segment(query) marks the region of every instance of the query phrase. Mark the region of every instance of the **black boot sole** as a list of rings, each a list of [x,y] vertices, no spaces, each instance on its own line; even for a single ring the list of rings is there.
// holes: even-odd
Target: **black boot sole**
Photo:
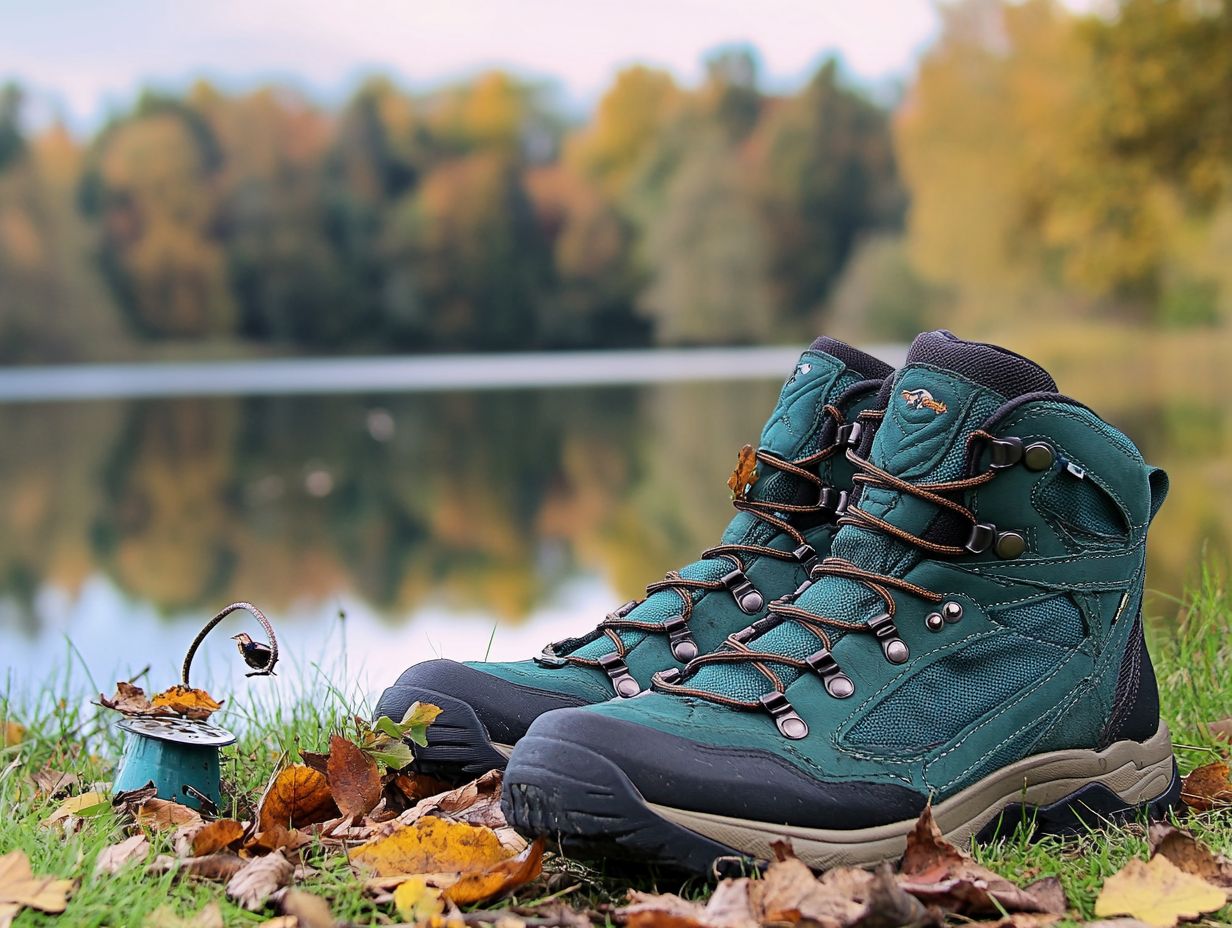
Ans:
[[[494,743],[472,706],[460,699],[440,692],[411,685],[396,683],[385,690],[378,703],[373,717],[387,716],[395,720],[401,720],[409,707],[417,701],[438,706],[443,711],[428,728],[428,747],[413,746],[415,758],[411,769],[452,783],[467,782],[491,770],[505,768],[510,747]]]
[[[528,837],[544,836],[567,855],[585,859],[622,859],[657,864],[712,878],[738,870],[760,867],[764,862],[667,819],[652,809],[616,763],[585,746],[530,734],[519,742],[514,761],[506,775],[501,806],[508,822]],[[1052,836],[1073,836],[1110,823],[1162,818],[1179,805],[1181,784],[1174,760],[1168,788],[1149,801],[1131,806],[1104,785],[1094,781],[1049,804],[1009,803],[977,833],[976,841],[988,841],[1009,834],[1025,822],[1031,840]],[[901,855],[901,846],[893,853],[861,859],[858,840],[844,848],[853,857],[840,863],[870,865]],[[900,823],[903,838],[915,821]]]

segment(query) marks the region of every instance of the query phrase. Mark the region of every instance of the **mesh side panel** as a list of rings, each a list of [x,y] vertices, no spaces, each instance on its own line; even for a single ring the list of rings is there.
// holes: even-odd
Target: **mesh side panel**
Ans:
[[[1062,595],[1042,600],[1038,602],[993,613],[993,618],[1021,634],[1051,642],[1066,647],[1078,647],[1084,638],[1084,625],[1081,612],[1070,597]]]
[[[1125,536],[1127,532],[1124,518],[1118,506],[1097,484],[1090,480],[1079,480],[1060,472],[1041,492],[1040,497],[1042,503],[1052,515],[1068,526],[1081,532],[1106,536]]]
[[[919,672],[866,713],[849,732],[845,740],[852,743],[907,750],[925,750],[945,741],[989,712],[999,708],[1017,692],[1046,673],[1056,663],[1059,652],[1042,644],[1010,634],[975,642]]]

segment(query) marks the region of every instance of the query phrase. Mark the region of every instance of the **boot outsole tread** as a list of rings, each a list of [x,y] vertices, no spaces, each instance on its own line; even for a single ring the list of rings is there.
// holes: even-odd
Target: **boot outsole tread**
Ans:
[[[487,730],[471,705],[456,697],[418,686],[396,683],[385,690],[378,702],[374,717],[388,716],[399,721],[411,705],[417,701],[438,706],[443,711],[428,728],[428,747],[414,746],[415,760],[411,766],[414,771],[450,782],[467,782],[493,769],[505,769],[508,756],[491,740]]]

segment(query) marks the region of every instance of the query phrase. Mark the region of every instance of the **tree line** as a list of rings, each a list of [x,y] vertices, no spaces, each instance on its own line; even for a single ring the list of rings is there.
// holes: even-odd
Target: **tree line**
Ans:
[[[585,120],[571,118],[547,87],[498,72],[423,94],[372,78],[335,111],[280,86],[233,94],[201,82],[180,96],[148,92],[88,139],[25,128],[20,88],[0,91],[0,360],[60,360],[142,352],[255,353],[496,350],[744,343],[800,339],[823,327],[868,337],[901,338],[937,322],[981,327],[1007,315],[1109,318],[1184,325],[1222,324],[1232,313],[1232,199],[1232,0],[1122,0],[1111,15],[1076,14],[1053,0],[967,0],[943,8],[944,28],[899,102],[889,107],[868,96],[830,59],[795,93],[771,94],[760,86],[755,52],[733,47],[711,56],[701,85],[683,88],[668,73],[639,65],[622,70]]]

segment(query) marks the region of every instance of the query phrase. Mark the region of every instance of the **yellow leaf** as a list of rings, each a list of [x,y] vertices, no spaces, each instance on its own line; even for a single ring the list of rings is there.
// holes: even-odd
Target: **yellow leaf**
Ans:
[[[1095,903],[1095,914],[1100,917],[1129,915],[1157,928],[1172,928],[1182,919],[1191,919],[1220,908],[1228,901],[1225,892],[1200,878],[1183,872],[1164,856],[1157,856],[1145,863],[1138,859],[1131,860],[1122,870],[1107,880]]]
[[[18,723],[10,720],[5,722],[4,728],[0,730],[0,747],[5,747],[14,746],[22,743],[25,739],[26,731],[25,727]]]
[[[73,796],[63,801],[52,814],[43,820],[41,824],[50,825],[68,818],[73,815],[86,816],[96,814],[110,807],[111,803],[110,797],[106,794],[92,791]]]
[[[423,877],[414,876],[399,885],[393,893],[393,900],[398,913],[406,922],[417,924],[426,922],[444,913],[444,900],[439,890],[429,886]]]
[[[354,861],[369,868],[378,876],[484,870],[501,862],[509,856],[495,832],[488,828],[426,816],[412,825],[400,828],[388,836],[376,839],[356,849],[351,856]]]

